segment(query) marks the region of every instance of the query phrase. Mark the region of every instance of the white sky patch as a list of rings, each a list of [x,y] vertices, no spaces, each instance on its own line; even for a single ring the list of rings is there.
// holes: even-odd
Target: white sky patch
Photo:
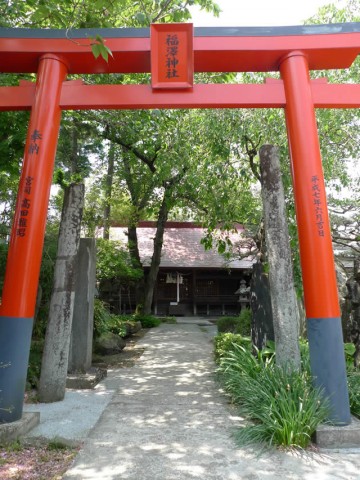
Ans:
[[[214,18],[211,13],[201,12],[198,7],[192,7],[191,10],[193,17],[192,21],[195,26],[264,26],[299,25],[303,24],[305,20],[317,13],[319,8],[325,5],[334,4],[339,8],[344,5],[344,0],[302,0],[298,1],[280,0],[216,0],[222,11],[219,18]]]

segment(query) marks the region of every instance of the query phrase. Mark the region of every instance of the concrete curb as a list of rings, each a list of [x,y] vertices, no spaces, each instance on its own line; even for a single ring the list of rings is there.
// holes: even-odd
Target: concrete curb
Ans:
[[[353,417],[350,425],[343,426],[323,425],[319,426],[316,432],[316,438],[315,440],[318,447],[329,449],[356,448],[360,448],[360,421],[354,417]]]
[[[0,443],[9,443],[25,435],[34,428],[40,423],[40,412],[23,412],[22,419],[10,423],[0,424]]]

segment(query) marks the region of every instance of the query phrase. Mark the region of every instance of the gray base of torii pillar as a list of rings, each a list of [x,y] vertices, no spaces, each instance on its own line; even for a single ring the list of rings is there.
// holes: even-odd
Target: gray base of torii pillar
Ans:
[[[14,422],[21,419],[22,415],[24,395],[27,373],[33,322],[33,318],[19,318],[0,316],[0,423],[7,423]]]
[[[90,370],[92,361],[93,334],[94,318],[94,305],[96,274],[96,246],[95,239],[89,238],[81,238],[79,248],[77,270],[77,280],[75,290],[75,299],[71,338],[69,356],[69,362],[68,369],[69,373],[85,373]]]
[[[312,318],[307,318],[307,325],[310,356],[311,372],[314,379],[315,386],[323,390],[324,396],[329,400],[330,412],[330,419],[336,425],[347,425],[351,423],[351,418],[349,404],[344,346],[342,338],[342,327],[340,318],[326,318],[322,319]]]

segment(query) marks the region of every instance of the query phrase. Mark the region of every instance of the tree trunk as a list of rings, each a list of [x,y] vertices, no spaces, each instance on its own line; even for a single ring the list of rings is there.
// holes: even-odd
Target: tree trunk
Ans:
[[[131,261],[133,268],[140,269],[142,270],[142,266],[138,244],[137,231],[137,227],[138,219],[132,219],[128,227],[128,248]],[[143,277],[136,282],[135,292],[136,308],[136,313],[142,313],[143,309],[144,301],[144,290],[145,288],[144,279]]]
[[[264,145],[260,150],[260,166],[266,242],[269,267],[269,277],[274,328],[277,364],[295,369],[300,369],[299,333],[299,313],[294,285],[292,263],[284,195],[280,169],[279,152],[278,148],[271,145]]]
[[[111,144],[108,155],[108,165],[105,186],[105,201],[103,219],[103,238],[109,241],[110,227],[111,202],[112,194],[113,179],[114,173],[114,168],[115,150],[113,144]]]
[[[153,298],[154,290],[161,260],[161,256],[163,243],[163,239],[166,221],[167,221],[169,209],[168,208],[168,196],[166,190],[160,208],[156,228],[156,232],[154,240],[154,248],[149,272],[145,280],[144,305],[142,314],[147,315],[151,313],[151,309]]]
[[[41,402],[53,402],[63,400],[65,393],[66,381],[68,366],[69,348],[74,302],[76,266],[84,201],[84,184],[72,184],[66,188],[60,226],[57,257],[55,265],[53,290],[50,303],[49,318],[46,332],[39,388],[39,397]]]

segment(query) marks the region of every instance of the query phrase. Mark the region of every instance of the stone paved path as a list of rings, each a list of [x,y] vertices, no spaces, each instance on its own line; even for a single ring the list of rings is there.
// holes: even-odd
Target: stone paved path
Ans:
[[[64,475],[63,479],[140,480],[255,480],[296,479],[307,480],[342,479],[347,480],[360,479],[360,449],[349,450],[337,452],[327,451],[307,453],[271,451],[260,455],[255,450],[236,447],[232,437],[232,431],[243,423],[220,390],[214,378],[215,366],[212,359],[211,327],[189,324],[165,325],[151,331],[137,344],[146,348],[145,352],[134,367],[121,369],[118,388],[96,425],[90,433],[72,468]]]

